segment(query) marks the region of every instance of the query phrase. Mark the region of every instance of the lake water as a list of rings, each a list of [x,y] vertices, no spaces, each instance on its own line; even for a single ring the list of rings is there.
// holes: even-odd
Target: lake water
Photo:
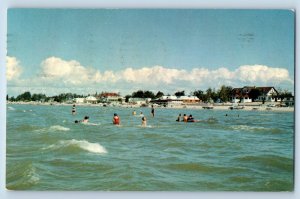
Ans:
[[[77,106],[77,115],[71,115],[71,106],[8,105],[7,104],[7,126],[6,185],[8,189],[19,190],[64,190],[147,191],[293,191],[294,183],[294,112],[279,112],[232,110],[205,110],[156,108],[154,119],[150,114],[150,108],[136,108],[137,116],[132,115],[133,108],[94,107],[88,106]],[[195,123],[175,122],[179,113],[193,114],[194,118],[203,121]],[[112,119],[113,113],[118,113],[121,118],[121,126],[112,126]],[[147,116],[148,127],[141,127],[140,110]],[[89,124],[75,124],[74,120],[82,119],[86,114],[90,117]]]

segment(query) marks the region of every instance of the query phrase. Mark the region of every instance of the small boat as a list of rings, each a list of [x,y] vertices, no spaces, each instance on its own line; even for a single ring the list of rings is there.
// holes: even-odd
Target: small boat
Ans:
[[[211,106],[204,106],[201,108],[206,109],[213,109],[215,107]]]
[[[244,109],[244,106],[230,106],[229,109],[231,110],[235,109],[239,110],[240,109]]]

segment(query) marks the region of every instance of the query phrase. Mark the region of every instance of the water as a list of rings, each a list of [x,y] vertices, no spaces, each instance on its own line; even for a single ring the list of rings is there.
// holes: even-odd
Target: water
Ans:
[[[293,190],[294,160],[294,112],[268,112],[233,110],[210,110],[176,109],[157,108],[155,118],[150,117],[150,108],[136,108],[137,113],[143,111],[149,123],[146,128],[141,127],[141,117],[131,115],[133,108],[124,108],[77,106],[77,115],[71,115],[71,106],[8,105],[7,107],[7,128],[6,185],[8,189],[19,190],[66,190],[145,191],[289,191]],[[205,121],[194,123],[175,122],[179,113],[193,114],[194,118]],[[121,126],[112,126],[112,117],[115,112],[121,116]],[[74,120],[82,119],[86,115],[90,116],[90,125],[75,124]]]

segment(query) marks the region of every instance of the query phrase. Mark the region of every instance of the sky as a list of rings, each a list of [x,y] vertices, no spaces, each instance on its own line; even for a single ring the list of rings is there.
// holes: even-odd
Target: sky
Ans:
[[[14,9],[8,9],[8,15],[6,71],[7,83],[7,95],[16,96],[26,91],[33,93],[43,93],[49,96],[67,92],[82,94],[91,94],[104,91],[113,92],[119,92],[123,95],[130,94],[134,91],[141,90],[150,90],[155,93],[159,91],[169,94],[184,90],[188,93],[198,90],[205,90],[210,87],[218,89],[223,85],[235,87],[252,86],[267,86],[294,91],[294,12],[290,10],[245,10],[163,9]]]

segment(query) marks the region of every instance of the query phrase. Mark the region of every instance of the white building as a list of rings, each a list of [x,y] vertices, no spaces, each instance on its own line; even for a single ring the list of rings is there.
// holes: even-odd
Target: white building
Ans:
[[[148,104],[151,100],[151,98],[129,98],[128,101],[128,103],[133,104],[140,105],[144,104]]]
[[[85,102],[85,98],[75,98],[73,101],[76,103],[84,103]]]
[[[96,104],[97,102],[97,98],[93,96],[89,96],[85,98],[85,102],[87,103]]]

